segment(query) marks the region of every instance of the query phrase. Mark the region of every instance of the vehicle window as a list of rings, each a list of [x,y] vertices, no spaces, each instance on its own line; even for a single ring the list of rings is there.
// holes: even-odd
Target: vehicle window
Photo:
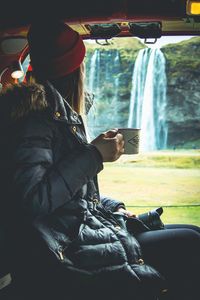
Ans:
[[[86,106],[87,116],[87,126],[90,139],[111,128],[141,128],[140,149],[139,155],[122,155],[118,161],[104,164],[104,169],[99,175],[100,191],[106,195],[124,201],[128,209],[138,214],[162,206],[164,210],[162,219],[168,223],[188,223],[200,225],[200,91],[200,61],[199,57],[200,37],[173,37],[169,36],[160,38],[155,44],[144,44],[143,39],[133,38],[115,38],[106,42],[97,43],[93,40],[84,41],[87,48],[87,55],[85,60],[87,96]],[[29,55],[23,63],[23,67],[26,71],[29,63]]]
[[[105,164],[104,171],[99,174],[100,186],[102,193],[115,198],[124,200],[129,210],[138,213],[160,206],[164,208],[163,220],[169,223],[187,223],[200,224],[200,110],[200,61],[199,57],[200,37],[163,37],[155,44],[144,44],[143,40],[135,38],[115,38],[106,43],[109,45],[100,45],[92,41],[86,41],[87,48],[86,71],[87,89],[90,94],[88,108],[87,126],[91,139],[103,131],[113,128],[131,127],[141,128],[140,153],[136,155],[123,155],[117,162]]]
[[[19,36],[15,38],[10,38],[8,37],[3,39],[0,43],[0,47],[3,54],[10,55],[18,53],[23,50],[27,43],[27,39],[23,37]]]
[[[30,62],[30,57],[28,54],[23,61],[22,64],[22,68],[24,72],[24,76],[19,79],[20,82],[23,82],[25,78],[26,74],[27,73]]]

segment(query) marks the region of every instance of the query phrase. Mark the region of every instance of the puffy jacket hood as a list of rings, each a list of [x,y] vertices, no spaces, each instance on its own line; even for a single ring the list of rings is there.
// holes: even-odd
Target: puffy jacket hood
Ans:
[[[5,90],[0,93],[0,117],[1,123],[14,122],[27,116],[30,112],[39,111],[43,111],[49,107],[54,118],[60,121],[64,121],[70,124],[78,124],[82,123],[78,119],[78,115],[71,107],[65,99],[61,95],[52,85],[49,81],[45,82],[44,85],[34,82],[25,83],[13,84],[7,86]],[[93,102],[92,97],[89,93],[85,92],[86,106],[86,113],[88,113]]]
[[[1,93],[0,97],[1,109],[1,116],[4,120],[5,117],[11,120],[15,121],[20,119],[23,117],[27,116],[30,112],[35,111],[41,111],[47,108],[48,104],[46,98],[45,88],[41,85],[34,82],[32,83],[22,83],[10,85]]]

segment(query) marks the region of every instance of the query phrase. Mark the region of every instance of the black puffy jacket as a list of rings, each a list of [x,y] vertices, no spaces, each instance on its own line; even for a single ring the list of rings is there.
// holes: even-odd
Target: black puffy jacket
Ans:
[[[4,125],[10,132],[5,139],[4,152],[2,159],[4,174],[2,178],[3,185],[2,189],[7,196],[9,205],[12,209],[10,224],[22,229],[32,227],[36,229],[36,233],[47,245],[53,256],[64,263],[69,270],[102,278],[108,278],[118,280],[131,281],[135,292],[143,287],[140,283],[144,283],[151,293],[157,293],[161,288],[162,282],[158,273],[144,263],[141,257],[141,252],[137,241],[123,226],[115,217],[114,213],[118,207],[125,206],[122,202],[100,196],[99,193],[96,175],[103,169],[102,158],[95,146],[87,142],[81,116],[74,112],[61,96],[48,82],[45,87],[37,84],[22,84],[15,86],[2,96]],[[26,230],[27,237],[31,244],[31,231]],[[7,116],[11,116],[9,123],[5,123]],[[25,240],[20,240],[21,246],[25,244]]]

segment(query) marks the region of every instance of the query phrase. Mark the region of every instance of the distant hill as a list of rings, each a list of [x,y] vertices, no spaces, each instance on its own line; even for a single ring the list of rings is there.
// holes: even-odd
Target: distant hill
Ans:
[[[167,67],[170,72],[170,75],[174,76],[181,75],[182,77],[183,70],[184,68],[184,72],[189,72],[189,74],[199,74],[200,70],[200,37],[193,37],[193,38],[174,44],[169,44],[161,48],[162,51],[165,55],[167,62]]]

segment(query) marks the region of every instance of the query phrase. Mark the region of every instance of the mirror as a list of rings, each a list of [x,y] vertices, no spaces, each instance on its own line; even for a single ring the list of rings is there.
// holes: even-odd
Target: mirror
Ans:
[[[2,53],[8,55],[16,54],[22,51],[27,44],[27,39],[24,37],[20,37],[21,36],[17,37],[8,37],[1,40],[0,47]]]

